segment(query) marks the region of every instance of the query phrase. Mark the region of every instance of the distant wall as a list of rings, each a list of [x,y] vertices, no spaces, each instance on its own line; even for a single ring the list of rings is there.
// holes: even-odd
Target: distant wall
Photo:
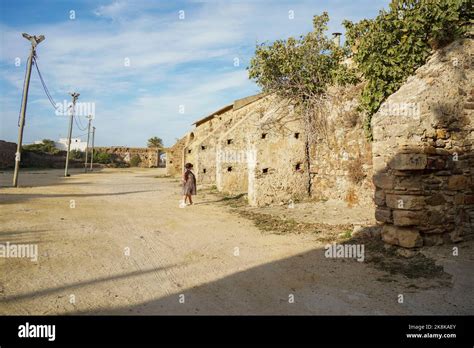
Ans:
[[[158,165],[160,151],[156,148],[142,148],[120,147],[95,147],[95,151],[100,152],[105,152],[115,156],[119,158],[126,163],[129,163],[131,159],[135,156],[139,156],[141,160],[139,167],[150,168],[159,166]]]

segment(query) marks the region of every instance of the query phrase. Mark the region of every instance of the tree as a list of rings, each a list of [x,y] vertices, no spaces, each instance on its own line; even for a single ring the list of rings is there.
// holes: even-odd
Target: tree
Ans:
[[[365,19],[357,23],[347,21],[343,23],[346,29],[346,48],[351,47],[354,53],[354,60],[366,83],[361,96],[361,108],[366,114],[365,127],[370,140],[372,136],[370,124],[372,116],[376,112],[387,97],[399,89],[409,76],[413,74],[417,68],[424,64],[434,49],[442,47],[464,34],[469,27],[469,20],[472,16],[472,6],[470,0],[392,0],[387,11],[380,11],[379,15],[373,20]]]
[[[150,147],[154,147],[161,148],[163,147],[163,143],[161,138],[155,136],[149,139],[148,140],[147,146]]]
[[[309,195],[311,191],[311,176],[309,172],[310,158],[310,146],[314,141],[320,121],[317,117],[325,117],[324,113],[316,111],[323,105],[327,90],[330,85],[343,85],[347,83],[353,83],[358,80],[354,70],[341,63],[344,58],[348,56],[349,51],[346,47],[342,48],[337,45],[325,35],[329,18],[325,11],[322,15],[313,17],[313,31],[296,39],[292,37],[285,40],[278,40],[270,44],[265,43],[257,45],[254,57],[250,60],[249,73],[249,78],[255,80],[257,84],[261,86],[264,92],[273,93],[293,104],[294,109],[304,122],[306,131],[306,159],[305,168],[308,174],[308,184],[307,189]]]

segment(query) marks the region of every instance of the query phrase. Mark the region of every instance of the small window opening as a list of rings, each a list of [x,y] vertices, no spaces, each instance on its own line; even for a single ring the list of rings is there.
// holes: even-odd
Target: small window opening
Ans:
[[[227,142],[228,146],[229,145],[233,143],[233,139],[228,139]]]
[[[267,135],[267,133],[262,133],[261,136],[262,139],[266,139]]]
[[[206,168],[204,168],[203,171],[203,173],[206,173]]]
[[[295,166],[295,170],[297,171],[301,170],[301,163],[297,163]]]
[[[189,149],[188,152],[189,155],[191,153],[191,149]]]
[[[205,144],[204,146],[203,144],[201,147],[201,150],[205,150],[206,148]]]
[[[300,133],[296,132],[298,133],[294,133],[294,137],[297,139],[299,139]]]
[[[264,174],[268,173],[269,168],[263,168],[262,173]]]
[[[232,167],[231,166],[227,168],[227,171],[230,172],[232,171]]]

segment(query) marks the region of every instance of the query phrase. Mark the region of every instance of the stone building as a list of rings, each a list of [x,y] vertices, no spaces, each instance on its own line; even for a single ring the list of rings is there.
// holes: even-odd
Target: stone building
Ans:
[[[291,106],[272,95],[258,95],[237,101],[196,122],[196,128],[173,147],[168,160],[181,162],[169,171],[181,174],[184,162],[194,162],[199,184],[211,184],[227,194],[247,194],[249,204],[258,206],[298,200],[309,196],[318,200],[332,199],[345,201],[349,205],[376,205],[375,218],[382,228],[382,239],[387,243],[409,248],[438,244],[448,241],[456,242],[474,236],[474,158],[473,151],[474,129],[474,94],[472,68],[473,39],[463,39],[438,51],[396,92],[389,97],[372,118],[373,143],[368,142],[361,123],[362,117],[357,110],[357,101],[363,84],[346,88],[332,87],[315,117],[316,128],[308,130],[304,122],[293,113]]]
[[[472,65],[473,40],[466,39],[455,42],[434,54],[425,65],[419,68],[400,89],[386,100],[372,120],[374,140],[373,145],[374,180],[375,187],[376,219],[383,225],[382,238],[387,243],[409,248],[438,244],[448,241],[456,242],[474,235],[474,156],[473,152],[474,130],[474,95]]]

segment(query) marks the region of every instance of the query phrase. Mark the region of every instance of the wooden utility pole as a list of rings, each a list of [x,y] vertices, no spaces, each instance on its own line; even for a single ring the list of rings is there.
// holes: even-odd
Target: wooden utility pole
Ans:
[[[29,58],[27,64],[27,70],[23,90],[23,97],[21,107],[18,138],[17,146],[17,150],[15,156],[15,165],[13,179],[13,186],[18,188],[18,179],[19,169],[21,158],[22,145],[26,111],[29,86],[31,73],[32,61],[36,54],[35,50],[37,45],[45,39],[44,35],[36,36],[32,36],[23,32],[22,36],[31,42],[31,49]]]
[[[91,158],[90,169],[92,172],[93,168],[93,164],[94,150],[94,145],[95,133],[95,129],[97,128],[93,127],[92,126],[93,131],[92,132],[92,145]]]
[[[88,126],[87,139],[85,155],[85,169],[84,167],[85,172],[87,172],[88,154],[89,141],[90,133],[90,129],[91,125],[92,115],[89,115],[88,118]]]
[[[70,119],[68,135],[67,150],[66,160],[65,167],[65,177],[69,177],[68,171],[69,157],[70,151],[70,147],[72,134],[73,122],[75,107],[77,99],[78,98],[80,94],[75,92],[70,94],[72,98],[72,104],[70,114]]]

